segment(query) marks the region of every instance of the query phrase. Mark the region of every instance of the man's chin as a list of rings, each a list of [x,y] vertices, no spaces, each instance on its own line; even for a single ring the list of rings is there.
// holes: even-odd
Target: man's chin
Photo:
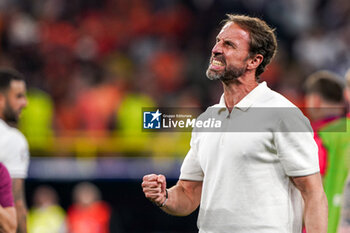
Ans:
[[[213,80],[221,80],[223,76],[222,74],[209,69],[206,71],[206,75],[208,79]]]
[[[5,117],[5,122],[7,122],[9,124],[14,125],[12,124],[17,124],[18,122],[18,118],[14,117]]]

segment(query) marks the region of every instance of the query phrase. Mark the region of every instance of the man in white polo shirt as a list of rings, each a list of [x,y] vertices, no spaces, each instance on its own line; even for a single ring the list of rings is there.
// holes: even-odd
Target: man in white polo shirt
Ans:
[[[24,179],[26,178],[29,164],[29,157],[28,144],[22,133],[18,130],[10,125],[16,125],[22,110],[27,104],[26,93],[26,85],[23,76],[14,70],[0,69],[0,162],[4,164],[8,170],[12,180],[12,185],[14,200],[17,216],[18,227],[16,232],[23,233],[27,232],[26,227],[26,214],[27,210],[24,189]]]
[[[223,83],[224,92],[219,104],[210,107],[201,117],[220,119],[223,124],[222,132],[202,132],[196,128],[192,133],[191,148],[182,165],[180,178],[177,184],[166,190],[166,178],[162,175],[151,174],[144,176],[142,186],[146,197],[171,215],[184,216],[190,214],[200,205],[198,223],[199,233],[225,233],[229,232],[242,233],[301,233],[303,214],[306,227],[308,233],[326,233],[327,225],[327,202],[323,189],[319,171],[317,149],[309,122],[295,106],[282,96],[268,88],[265,82],[259,84],[258,78],[275,54],[277,46],[276,39],[272,29],[262,20],[246,16],[236,15],[228,15],[224,25],[216,39],[206,76],[212,80],[219,80]],[[306,204],[304,209],[302,198]]]

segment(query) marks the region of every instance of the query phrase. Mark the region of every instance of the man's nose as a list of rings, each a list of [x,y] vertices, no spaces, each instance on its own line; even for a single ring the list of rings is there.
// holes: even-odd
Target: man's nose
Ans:
[[[222,52],[222,46],[220,42],[219,42],[215,44],[212,50],[212,54],[215,54],[213,55],[217,54],[221,54]]]
[[[28,105],[28,101],[27,98],[23,98],[22,103],[22,108],[26,107]]]

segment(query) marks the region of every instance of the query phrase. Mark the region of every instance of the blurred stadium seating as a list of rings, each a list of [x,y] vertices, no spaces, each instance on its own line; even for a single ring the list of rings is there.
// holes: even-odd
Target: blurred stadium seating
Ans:
[[[219,23],[226,12],[243,13],[262,17],[276,29],[279,45],[279,54],[262,77],[273,88],[281,92],[298,105],[302,105],[302,94],[301,85],[308,74],[320,68],[332,70],[342,76],[350,65],[349,43],[350,37],[349,2],[345,0],[327,1],[273,1],[266,4],[267,0],[231,1],[219,0],[193,1],[109,0],[15,1],[5,0],[0,3],[0,30],[1,48],[0,65],[14,67],[25,74],[28,80],[30,106],[24,113],[20,128],[28,138],[33,156],[75,156],[80,157],[140,155],[150,156],[154,154],[149,148],[149,140],[139,133],[138,120],[140,106],[191,106],[204,108],[218,101],[221,90],[218,84],[210,83],[205,77],[205,71],[215,35],[219,28]],[[171,156],[187,151],[188,145],[178,144],[171,135],[163,156]]]
[[[240,13],[261,17],[276,29],[279,46],[278,55],[261,78],[267,81],[269,86],[283,94],[297,105],[303,106],[302,83],[309,74],[319,69],[328,69],[343,77],[350,64],[350,4],[348,0],[278,1],[260,0],[127,0],[1,0],[0,5],[0,66],[10,66],[25,74],[27,79],[29,106],[23,113],[19,127],[27,137],[31,148],[32,162],[27,188],[27,197],[30,201],[33,188],[42,183],[50,183],[57,188],[62,199],[64,207],[71,201],[69,197],[73,184],[81,180],[95,180],[103,194],[109,202],[120,206],[127,232],[195,232],[195,217],[179,221],[163,215],[142,197],[139,182],[143,172],[163,172],[175,181],[179,166],[189,147],[190,132],[146,133],[141,131],[141,107],[194,107],[204,109],[218,101],[221,93],[220,84],[211,82],[205,77],[210,51],[225,13]],[[136,219],[142,219],[146,213],[164,220],[160,223],[149,217],[140,223],[140,228],[131,222]],[[120,171],[135,170],[139,171],[131,177]],[[111,164],[109,168],[99,166],[106,163]],[[91,166],[99,168],[91,174]]]

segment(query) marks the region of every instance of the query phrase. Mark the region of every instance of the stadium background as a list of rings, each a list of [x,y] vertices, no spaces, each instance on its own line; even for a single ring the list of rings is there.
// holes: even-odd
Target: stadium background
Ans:
[[[27,77],[29,106],[23,113],[19,128],[28,138],[32,158],[26,188],[26,194],[29,206],[32,202],[32,194],[36,187],[42,184],[51,184],[59,194],[61,204],[66,210],[72,202],[71,193],[74,185],[81,181],[91,181],[99,187],[103,197],[118,214],[111,217],[121,225],[125,232],[196,232],[196,214],[183,218],[167,216],[144,198],[140,185],[143,175],[152,172],[165,174],[170,178],[169,186],[176,181],[181,163],[189,147],[190,134],[177,132],[163,133],[141,133],[141,107],[194,107],[203,109],[217,102],[221,93],[220,83],[211,82],[204,76],[211,50],[225,13],[239,13],[261,17],[276,29],[279,47],[278,55],[261,78],[267,81],[269,86],[281,93],[299,106],[303,106],[303,95],[302,84],[308,74],[320,69],[328,69],[344,77],[345,72],[350,66],[350,2],[346,0],[241,0],[153,0],[0,0],[0,66],[15,67]]]

